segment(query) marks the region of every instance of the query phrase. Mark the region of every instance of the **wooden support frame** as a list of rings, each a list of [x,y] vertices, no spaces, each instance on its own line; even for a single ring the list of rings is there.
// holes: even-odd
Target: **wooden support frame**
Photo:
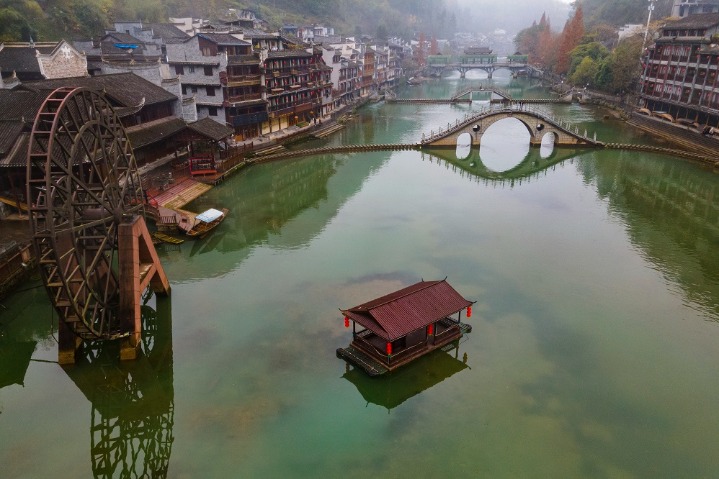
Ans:
[[[130,360],[136,358],[140,344],[141,334],[141,298],[143,292],[149,285],[155,293],[166,295],[170,293],[170,286],[152,241],[151,236],[143,218],[139,216],[134,216],[127,222],[120,223],[118,227],[119,272],[120,286],[120,316],[121,328],[130,334],[121,341],[120,360]]]

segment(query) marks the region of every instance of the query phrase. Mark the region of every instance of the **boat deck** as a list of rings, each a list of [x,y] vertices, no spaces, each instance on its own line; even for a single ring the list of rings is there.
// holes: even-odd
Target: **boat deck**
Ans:
[[[446,345],[472,331],[472,326],[465,323],[457,323],[447,320],[437,322],[437,335],[432,343],[423,343],[401,351],[397,351],[393,356],[391,363],[384,362],[384,357],[379,358],[380,352],[385,343],[381,338],[365,338],[353,341],[347,348],[337,348],[336,353],[337,357],[363,370],[371,377],[382,375],[395,370],[432,351],[446,347]]]

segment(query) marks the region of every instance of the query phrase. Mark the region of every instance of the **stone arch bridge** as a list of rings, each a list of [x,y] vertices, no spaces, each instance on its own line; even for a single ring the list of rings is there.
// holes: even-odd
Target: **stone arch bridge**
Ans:
[[[420,143],[422,147],[456,147],[460,136],[467,133],[471,139],[471,146],[480,146],[482,136],[492,124],[507,118],[514,118],[520,121],[526,128],[530,135],[530,145],[536,147],[540,146],[545,135],[552,135],[555,146],[590,147],[601,147],[605,145],[596,139],[596,135],[592,138],[588,137],[585,130],[582,134],[576,126],[572,126],[562,120],[550,117],[544,113],[525,107],[519,103],[514,103],[507,106],[486,109],[473,116],[457,121],[438,131],[433,131],[428,135],[423,135]]]

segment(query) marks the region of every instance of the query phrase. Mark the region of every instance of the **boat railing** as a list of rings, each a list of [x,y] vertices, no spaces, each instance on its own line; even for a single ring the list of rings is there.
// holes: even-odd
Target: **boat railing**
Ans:
[[[355,339],[361,346],[369,352],[381,357],[387,354],[382,350],[373,344],[368,338],[374,335],[370,330],[365,330],[356,334]]]
[[[385,351],[374,344],[368,339],[371,336],[376,336],[370,330],[365,330],[355,335],[355,342],[359,343],[359,346],[364,349],[369,353],[374,353],[375,357],[380,358],[388,364],[395,361],[414,355],[418,351],[427,347],[427,342],[423,341],[411,346],[396,350],[394,353],[388,356]]]
[[[423,341],[412,346],[404,348],[389,356],[388,363],[402,359],[416,354],[419,350],[427,348],[427,342]]]
[[[438,325],[441,325],[444,329],[440,332],[438,329],[435,335],[435,339],[440,338],[452,331],[454,327],[458,326],[459,323],[449,318],[443,318],[442,320],[438,321]]]

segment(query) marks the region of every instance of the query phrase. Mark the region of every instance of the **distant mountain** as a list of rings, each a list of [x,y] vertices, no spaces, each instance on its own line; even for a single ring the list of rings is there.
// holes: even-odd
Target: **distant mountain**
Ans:
[[[590,25],[603,23],[616,26],[628,24],[646,23],[648,15],[648,9],[650,2],[643,0],[583,0],[581,2],[584,13],[585,22]],[[670,16],[673,0],[657,0],[654,5],[654,10],[652,13],[652,19],[657,20]]]
[[[385,35],[411,38],[423,32],[426,37],[451,38],[454,32],[489,33],[499,29],[514,34],[546,14],[554,30],[561,30],[567,18],[570,7],[566,2],[551,0],[540,2],[533,0],[515,0],[508,2],[483,0],[202,0],[0,0],[0,41],[73,39],[100,34],[116,20],[140,20],[148,22],[163,22],[170,16],[176,17],[189,16],[204,18],[212,18],[228,7],[249,9],[275,29],[286,23],[304,24],[321,23],[335,28],[336,32],[345,35],[367,34],[372,36]],[[616,25],[646,22],[647,2],[638,0],[581,0],[588,23],[608,23]],[[660,18],[669,14],[672,0],[657,0],[655,18]]]

